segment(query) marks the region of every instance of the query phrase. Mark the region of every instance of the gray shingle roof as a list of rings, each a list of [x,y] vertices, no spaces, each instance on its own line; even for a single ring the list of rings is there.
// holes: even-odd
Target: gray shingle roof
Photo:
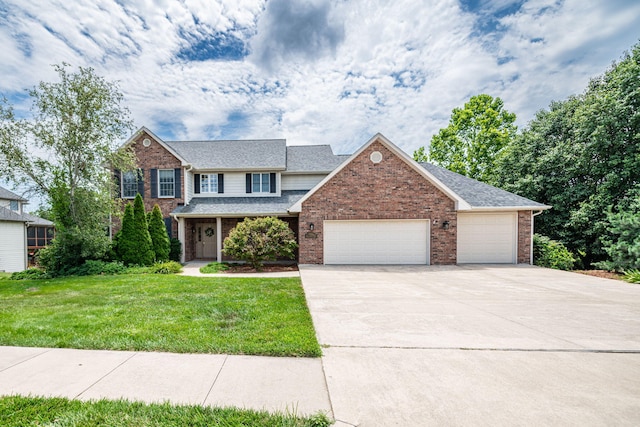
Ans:
[[[419,163],[425,169],[462,198],[472,207],[513,207],[548,208],[548,206],[517,195],[481,182],[456,173],[429,163]]]
[[[286,141],[282,139],[271,139],[269,140],[243,140],[235,141],[231,140],[209,141],[166,141],[165,143],[196,169],[203,170],[284,170],[286,166]]]
[[[243,216],[243,215],[288,214],[288,209],[304,195],[308,191],[282,191],[281,197],[223,197],[193,198],[189,205],[178,207],[171,213],[185,215],[218,215],[222,216],[237,215]]]
[[[309,146],[288,146],[286,159],[287,161],[286,173],[315,172],[322,172],[327,173],[332,171],[350,156],[343,156],[335,155],[332,150],[330,145],[311,145]]]
[[[0,207],[0,221],[23,222],[27,222],[28,220],[22,215],[18,214],[18,213],[6,208],[2,207]]]
[[[28,213],[23,213],[23,217],[29,222],[29,225],[46,226],[53,226],[54,224],[53,222]]]
[[[0,199],[12,200],[16,200],[24,202],[28,200],[0,186]]]

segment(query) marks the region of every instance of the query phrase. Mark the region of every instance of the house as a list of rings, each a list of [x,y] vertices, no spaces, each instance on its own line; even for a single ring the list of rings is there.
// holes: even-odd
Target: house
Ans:
[[[183,262],[196,259],[229,260],[222,252],[223,241],[233,227],[245,217],[276,216],[287,222],[296,235],[299,245],[298,262],[309,264],[445,264],[468,263],[531,263],[533,223],[536,214],[550,207],[499,189],[430,164],[419,164],[382,135],[378,133],[351,156],[335,155],[329,145],[287,146],[285,140],[203,141],[164,141],[143,127],[124,144],[132,144],[138,160],[138,171],[116,173],[120,182],[120,196],[126,199],[141,193],[147,209],[159,203],[169,234],[183,242]]]
[[[21,271],[28,267],[30,253],[32,257],[34,251],[48,244],[53,236],[53,223],[33,215],[24,212],[24,207],[29,201],[0,186],[0,271],[10,272]]]

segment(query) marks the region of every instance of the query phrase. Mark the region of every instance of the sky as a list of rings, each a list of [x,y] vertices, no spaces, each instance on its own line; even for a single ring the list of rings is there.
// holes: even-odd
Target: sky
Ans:
[[[482,93],[503,99],[506,109],[516,114],[521,128],[552,101],[583,92],[590,78],[600,75],[640,39],[640,2],[636,0],[528,0],[155,0],[0,0],[0,92],[24,115],[30,110],[27,92],[41,81],[55,81],[57,77],[52,65],[66,62],[74,66],[90,67],[109,80],[117,81],[136,127],[145,126],[164,140],[240,139],[285,138],[289,145],[331,144],[336,154],[350,154],[379,132],[410,154],[448,124],[452,109],[463,105],[471,96]]]

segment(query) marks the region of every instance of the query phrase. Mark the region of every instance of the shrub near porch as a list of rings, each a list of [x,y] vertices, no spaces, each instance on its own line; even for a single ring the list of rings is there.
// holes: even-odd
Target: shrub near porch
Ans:
[[[150,276],[140,275],[71,277],[48,280],[0,281],[0,345],[55,347],[70,348],[240,354],[317,357],[321,355],[299,278],[203,278],[180,276]]]

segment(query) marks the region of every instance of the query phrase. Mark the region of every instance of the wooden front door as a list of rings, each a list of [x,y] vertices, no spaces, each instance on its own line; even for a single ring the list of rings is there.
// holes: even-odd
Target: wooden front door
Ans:
[[[196,226],[196,258],[201,258],[205,259],[212,258],[216,258],[217,254],[216,245],[216,223],[198,223]]]

